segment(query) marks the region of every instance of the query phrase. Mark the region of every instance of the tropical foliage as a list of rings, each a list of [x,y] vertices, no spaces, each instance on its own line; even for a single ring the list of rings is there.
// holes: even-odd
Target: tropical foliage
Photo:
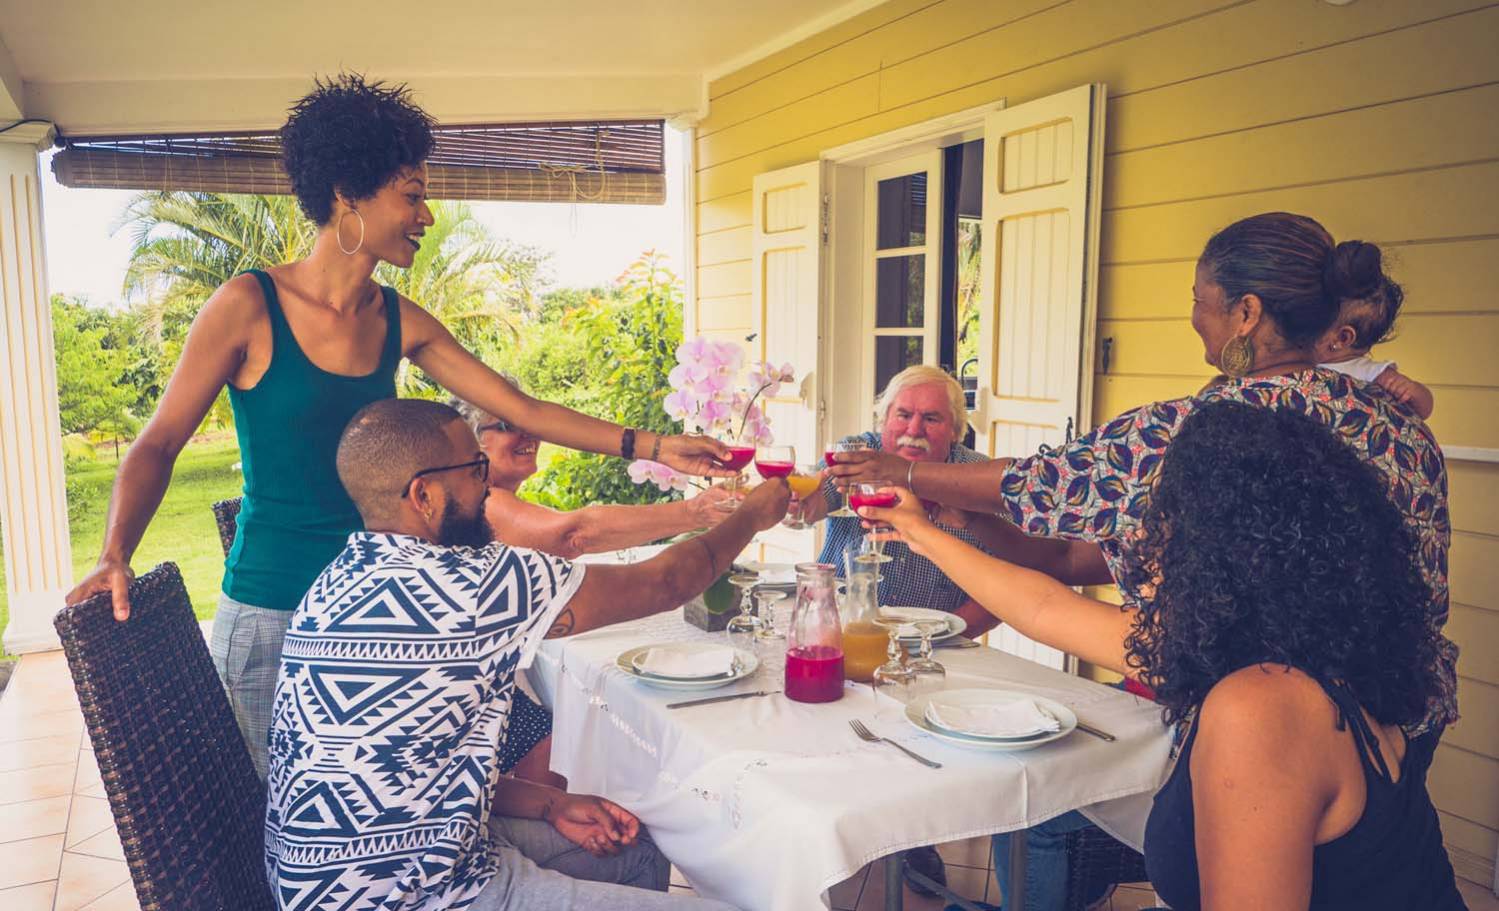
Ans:
[[[665,433],[678,432],[682,425],[668,416],[663,403],[670,388],[668,380],[682,336],[682,296],[680,283],[659,254],[650,250],[628,268],[612,291],[592,294],[576,306],[562,307],[543,301],[542,312],[550,314],[528,328],[520,344],[497,364],[526,390],[593,415],[628,426]],[[558,508],[573,509],[591,502],[646,503],[674,498],[675,494],[647,485],[635,485],[623,460],[592,454],[569,452],[555,457],[521,489],[528,498]]]

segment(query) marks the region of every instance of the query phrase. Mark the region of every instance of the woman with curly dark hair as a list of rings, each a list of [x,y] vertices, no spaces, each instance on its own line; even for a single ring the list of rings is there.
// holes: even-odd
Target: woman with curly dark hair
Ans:
[[[1427,598],[1412,536],[1376,472],[1318,422],[1298,414],[1226,402],[1205,405],[1184,421],[1162,465],[1138,537],[1131,542],[1136,589],[1148,595],[1136,611],[1085,598],[1049,576],[995,559],[934,528],[914,495],[901,490],[896,508],[860,510],[869,518],[890,521],[912,549],[929,557],[974,597],[1025,633],[1151,685],[1170,720],[1187,728],[1175,769],[1157,795],[1147,829],[1146,858],[1155,890],[1175,909],[1462,909],[1425,779],[1437,738],[1407,738],[1403,729],[1419,725],[1441,684],[1435,669],[1442,638],[1412,606]]]
[[[265,776],[267,726],[286,624],[313,579],[341,550],[349,533],[360,528],[359,516],[335,474],[334,457],[340,433],[361,406],[395,395],[395,374],[401,358],[408,359],[445,387],[539,438],[583,450],[633,458],[637,452],[695,474],[723,473],[714,461],[727,453],[713,440],[622,428],[525,395],[466,351],[432,315],[371,277],[380,261],[409,268],[433,218],[427,203],[427,159],[433,147],[433,120],[412,102],[408,90],[342,74],[323,83],[294,105],[281,132],[283,162],[303,212],[319,227],[312,251],[304,260],[239,275],[219,288],[196,316],[177,367],[156,411],[122,462],[114,487],[101,556],[95,568],[66,598],[72,604],[98,592],[111,592],[116,620],[127,620],[131,558],[166,490],[174,460],[227,384],[243,461],[245,492],[216,619],[211,650],[258,770]],[[421,506],[428,492],[418,484],[411,492]]]

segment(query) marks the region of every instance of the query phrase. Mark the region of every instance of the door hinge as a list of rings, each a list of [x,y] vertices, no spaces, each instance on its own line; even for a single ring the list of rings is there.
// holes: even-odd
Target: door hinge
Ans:
[[[825,246],[829,243],[831,222],[831,203],[830,194],[824,193],[821,198],[820,228],[821,232],[821,243]]]

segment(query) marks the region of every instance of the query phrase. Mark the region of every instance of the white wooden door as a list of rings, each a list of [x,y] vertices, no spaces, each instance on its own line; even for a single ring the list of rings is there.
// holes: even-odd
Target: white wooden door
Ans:
[[[983,312],[979,358],[979,387],[974,418],[978,448],[995,457],[1025,457],[1042,446],[1062,444],[1069,429],[1087,427],[1091,407],[1093,347],[1096,325],[1098,234],[1105,90],[1103,85],[1087,85],[988,115],[985,126],[981,304]],[[990,640],[1005,650],[1054,666],[1065,666],[1065,656],[1002,627]]]
[[[755,339],[750,347],[749,358],[793,365],[799,382],[763,403],[778,444],[795,446],[797,463],[813,463],[821,457],[823,441],[822,367],[821,348],[822,324],[823,252],[826,239],[826,206],[824,164],[818,161],[757,175],[753,181],[753,259],[752,316]],[[762,559],[775,562],[799,562],[816,556],[816,531],[793,531],[781,526],[760,535]]]

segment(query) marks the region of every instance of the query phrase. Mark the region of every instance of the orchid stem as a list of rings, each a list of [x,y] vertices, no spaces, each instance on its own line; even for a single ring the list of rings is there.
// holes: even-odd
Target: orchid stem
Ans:
[[[741,422],[739,432],[734,436],[737,442],[743,442],[742,436],[747,422],[747,415],[760,394],[766,389],[770,387],[771,383],[767,382],[759,387],[751,396],[745,407],[744,411],[741,415]]]

